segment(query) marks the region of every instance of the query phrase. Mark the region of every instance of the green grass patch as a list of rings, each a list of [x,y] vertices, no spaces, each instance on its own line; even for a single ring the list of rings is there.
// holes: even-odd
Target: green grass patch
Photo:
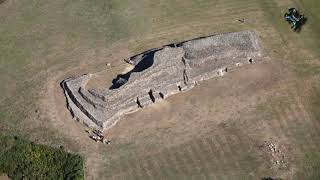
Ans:
[[[295,65],[295,69],[299,76],[304,76],[304,77],[308,76],[312,76],[320,74],[320,67],[319,65],[315,65],[306,63],[303,63]]]
[[[298,172],[296,178],[297,179],[313,180],[317,180],[320,179],[320,170],[319,172],[320,166],[320,157],[319,153],[313,152],[306,152],[308,153],[304,153],[303,160],[304,158],[303,164],[301,164],[301,168],[302,167]]]
[[[83,159],[78,155],[71,154],[66,152],[62,149],[57,149],[50,147],[42,145],[35,144],[19,138],[1,135],[0,136],[0,174],[4,173],[8,175],[11,179],[52,179],[56,180],[61,179],[84,179],[83,163]]]
[[[316,128],[313,132],[312,129],[317,127],[309,127],[308,130],[311,134],[311,136],[306,136],[306,130],[298,135],[297,131],[295,134],[300,140],[301,147],[305,148],[299,156],[297,166],[298,164],[298,171],[296,175],[295,179],[316,180],[320,179],[320,154],[318,150],[316,150],[320,147],[319,140],[319,130],[317,129]],[[320,84],[316,83],[312,89],[312,93],[309,99],[310,104],[309,105],[309,110],[311,113],[314,123],[313,121],[314,124],[319,123],[320,115]],[[311,142],[316,148],[316,149],[308,147]],[[305,142],[309,141],[310,141],[309,144]],[[309,138],[312,137],[311,139]]]
[[[311,110],[313,114],[315,119],[319,120],[320,118],[320,83],[318,83],[314,86],[313,91],[313,93],[311,97]]]
[[[290,29],[290,25],[284,20],[283,15],[288,9],[287,5],[282,5],[280,6],[273,0],[269,1],[261,1],[261,6],[265,12],[266,18],[274,28],[278,31],[282,41],[282,46],[285,51],[289,50],[288,59],[287,63],[293,65],[294,69],[298,75],[305,77],[305,76],[316,75],[320,73],[320,66],[309,63],[309,59],[316,59],[320,54],[319,28],[319,23],[317,23],[320,17],[318,12],[320,8],[319,3],[313,0],[295,0],[291,3],[290,7],[294,7],[296,8],[307,17],[308,21],[302,28],[301,32],[294,32]],[[306,53],[301,53],[303,49],[307,49]],[[306,56],[309,52],[310,56]]]

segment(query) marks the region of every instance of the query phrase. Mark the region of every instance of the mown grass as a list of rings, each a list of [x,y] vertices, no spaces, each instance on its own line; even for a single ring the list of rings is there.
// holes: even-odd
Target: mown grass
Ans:
[[[280,98],[276,97],[271,98],[268,102],[257,106],[256,113],[258,115],[253,118],[259,123],[267,122],[269,127],[272,129],[272,134],[278,137],[285,137],[286,141],[283,143],[288,143],[294,150],[286,153],[285,156],[292,157],[288,165],[296,168],[296,171],[290,179],[301,179],[312,180],[319,179],[320,175],[318,170],[320,167],[320,154],[318,150],[320,146],[319,120],[320,94],[320,90],[319,85],[315,85],[310,97],[309,96],[307,102],[311,102],[304,107],[302,107],[301,102],[297,101],[302,95],[298,89],[298,94],[294,93],[299,85],[293,85],[288,92],[287,95]],[[306,107],[310,107],[311,111],[305,111],[304,108],[309,109]],[[249,122],[253,122],[250,119]]]
[[[0,78],[2,85],[0,88],[2,96],[0,98],[0,111],[3,116],[1,120],[2,124],[16,131],[22,135],[29,135],[31,132],[25,133],[25,128],[32,124],[32,127],[37,126],[37,122],[31,122],[26,120],[30,112],[34,112],[37,105],[37,100],[39,96],[38,91],[51,75],[58,71],[65,71],[78,66],[83,62],[91,62],[87,65],[95,66],[96,59],[100,59],[107,58],[104,50],[116,42],[123,39],[138,38],[143,38],[144,35],[159,31],[158,28],[179,24],[183,24],[191,20],[201,20],[205,15],[194,16],[186,10],[182,11],[176,11],[179,9],[194,7],[190,10],[196,12],[199,8],[208,9],[213,4],[208,1],[203,0],[196,3],[192,1],[181,3],[178,1],[172,1],[154,2],[145,0],[131,1],[124,0],[120,1],[113,0],[109,1],[96,0],[92,1],[33,1],[23,0],[17,2],[3,3],[0,7],[0,43],[0,49],[1,53],[0,60]]]
[[[313,47],[312,49],[316,52],[318,56],[320,55],[320,51],[318,47],[320,46],[320,41],[319,43],[320,35],[319,33],[320,29],[320,24],[318,23],[320,20],[320,16],[318,12],[319,12],[320,8],[320,2],[316,0],[301,0],[297,1],[297,3],[302,9],[303,13],[305,13],[308,18],[308,23],[312,30],[314,38],[315,38],[313,42]]]
[[[21,139],[16,137],[6,136],[0,134],[0,174],[3,173],[7,174],[10,178],[14,180],[25,179],[50,179],[54,180],[63,179],[84,179],[84,172],[83,159],[78,155],[71,154],[66,152],[62,149],[57,149],[49,147],[42,145],[35,144]]]
[[[304,77],[319,75],[320,73],[320,65],[307,63],[302,63],[300,64],[296,64],[295,69],[298,75]]]
[[[314,0],[301,0],[297,2],[307,16],[309,25],[311,28],[313,35],[313,39],[310,44],[309,49],[312,49],[316,57],[317,64],[311,64],[313,63],[299,65],[297,73],[309,76],[314,76],[318,77],[320,73],[319,61],[320,53],[320,33],[320,24],[318,23],[320,19],[320,14],[318,13],[320,9],[320,1]],[[320,179],[320,175],[319,171],[320,167],[320,155],[317,149],[313,149],[305,148],[302,158],[303,159],[300,165],[300,168],[297,174],[298,179],[308,179],[313,180]],[[315,133],[312,133],[312,138],[315,139],[315,145],[320,145],[316,142],[319,142],[319,129],[318,129],[320,122],[320,86],[317,80],[315,80],[311,94],[308,100],[309,104],[309,109],[314,120],[314,126],[309,128],[311,132],[313,128]],[[302,143],[302,147],[306,144]],[[305,139],[306,142],[310,139]]]
[[[317,180],[320,178],[320,174],[319,170],[320,166],[320,154],[315,152],[307,151],[303,156],[304,161],[300,165],[300,167],[296,175],[298,177],[295,179]]]
[[[320,36],[318,32],[320,31],[319,26],[318,20],[320,17],[319,13],[314,13],[319,11],[320,7],[319,2],[312,0],[295,0],[287,6],[286,5],[278,6],[276,1],[261,1],[261,5],[265,12],[266,18],[270,23],[279,33],[281,37],[282,43],[282,47],[284,51],[281,58],[286,54],[287,58],[282,60],[289,65],[292,66],[300,77],[304,77],[311,76],[319,74],[319,64],[314,64],[314,60],[320,57]],[[288,23],[284,21],[283,16],[284,12],[288,9],[288,6],[297,8],[300,12],[304,14],[308,19],[307,23],[303,26],[301,32],[297,33],[292,32]]]
[[[160,146],[155,146],[150,149],[158,148],[159,152],[151,155],[141,155],[138,151],[144,151],[142,147],[134,147],[134,149],[124,149],[120,146],[116,147],[121,151],[127,150],[131,153],[123,154],[117,158],[110,159],[111,157],[108,158],[109,165],[104,167],[106,170],[103,175],[107,179],[150,179],[154,178],[165,179],[228,179],[256,179],[256,176],[249,176],[250,173],[258,175],[270,172],[270,169],[261,170],[261,164],[263,164],[263,159],[256,154],[257,152],[246,149],[252,146],[252,142],[247,141],[248,136],[240,137],[240,139],[245,143],[242,144],[238,142],[223,142],[220,138],[221,136],[229,138],[238,135],[236,131],[227,135],[223,133],[217,136],[213,135],[209,135],[200,139],[194,139],[183,144],[169,148],[165,148]],[[115,152],[109,152],[110,156]]]
[[[309,18],[308,22],[300,34],[293,33],[282,17],[283,12],[288,6],[278,6],[276,0],[244,0],[240,1],[230,0],[219,1],[207,0],[164,0],[160,1],[140,0],[111,0],[71,1],[27,0],[13,1],[7,0],[0,4],[0,79],[1,83],[0,90],[0,128],[5,127],[7,133],[12,133],[31,138],[40,138],[52,144],[56,144],[55,141],[73,141],[69,139],[64,139],[54,131],[41,125],[42,121],[36,118],[32,120],[28,119],[37,106],[39,95],[37,91],[42,89],[43,84],[58,71],[65,71],[78,66],[83,62],[87,62],[92,67],[100,59],[109,59],[103,51],[118,41],[134,40],[136,45],[128,48],[135,52],[141,51],[160,42],[164,44],[218,32],[233,31],[244,29],[262,29],[258,24],[267,24],[274,27],[281,35],[282,43],[274,47],[269,47],[280,51],[279,57],[284,57],[286,48],[290,53],[287,58],[282,60],[293,66],[299,76],[308,78],[319,74],[319,67],[307,61],[309,57],[304,57],[300,50],[309,50],[314,56],[309,58],[315,59],[319,58],[319,0],[299,0],[292,2],[292,6],[297,6]],[[217,171],[217,177],[232,177],[223,174],[227,171],[231,174],[234,167],[235,176],[241,176],[245,179],[252,169],[257,172],[256,166],[260,159],[250,155],[245,148],[253,144],[246,142],[246,134],[233,132],[237,136],[242,135],[243,144],[239,156],[234,156],[230,153],[224,156],[218,151],[213,153],[220,159],[208,163],[209,168],[202,167],[200,163],[195,162],[189,158],[196,155],[186,151],[190,146],[180,146],[169,153],[179,151],[184,152],[176,156],[181,173],[176,177],[184,177],[192,174],[187,170],[193,170],[193,164],[198,165],[203,169],[194,173],[200,177],[203,172],[212,175],[211,171]],[[124,163],[123,167],[128,167],[127,160],[135,155],[133,147],[124,145],[113,151],[116,156],[121,154],[121,158],[107,163]],[[232,23],[248,13],[251,9],[263,11],[265,16],[256,20],[262,21],[252,25]],[[172,166],[165,164],[160,168],[160,176],[165,177],[167,170],[170,175]],[[155,34],[159,36],[155,42],[145,43],[144,39]],[[165,158],[168,153],[160,153],[159,156],[153,158],[152,164]],[[313,112],[318,116],[318,101],[312,101]],[[270,117],[277,116],[270,108],[259,107],[261,111],[271,111]],[[239,161],[242,167],[238,169],[232,162],[232,158]],[[114,174],[106,169],[104,176],[108,177]],[[165,31],[174,31],[178,31],[174,34],[167,35]],[[141,175],[140,179],[148,178],[147,173]],[[307,157],[304,163],[308,164],[312,158]],[[308,171],[316,170],[316,166],[312,166]],[[220,164],[225,158],[226,164]],[[141,172],[138,167],[134,172]],[[306,139],[302,138],[298,141],[302,142]],[[284,108],[283,104],[276,107]],[[203,154],[209,157],[211,153]],[[284,131],[277,131],[281,135]],[[119,168],[115,165],[115,172]],[[205,22],[203,26],[198,24]],[[235,150],[238,146],[232,146]],[[303,178],[304,172],[300,172]],[[182,27],[187,30],[178,29]],[[171,175],[173,180],[175,175]],[[271,106],[275,104],[267,104]]]
[[[312,111],[315,118],[315,119],[319,120],[320,123],[320,83],[318,82],[314,84],[313,93],[310,100],[311,102],[311,106],[310,106]]]

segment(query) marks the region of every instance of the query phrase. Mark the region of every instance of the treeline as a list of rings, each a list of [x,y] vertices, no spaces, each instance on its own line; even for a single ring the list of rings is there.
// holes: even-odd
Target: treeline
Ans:
[[[84,179],[84,173],[83,160],[81,156],[68,153],[61,149],[54,148],[42,145],[35,144],[19,138],[15,137],[5,136],[0,134],[0,174],[4,173],[8,175],[11,179],[15,180],[26,179],[47,179],[58,180],[62,179],[71,180],[77,180]]]

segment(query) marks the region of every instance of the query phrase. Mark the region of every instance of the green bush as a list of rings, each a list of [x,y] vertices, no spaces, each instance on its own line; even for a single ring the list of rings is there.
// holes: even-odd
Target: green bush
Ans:
[[[35,144],[18,138],[0,135],[0,174],[3,173],[7,174],[12,180],[19,179],[51,179],[55,180],[64,179],[70,180],[77,179],[84,179],[83,164],[83,159],[78,155],[71,154],[66,152],[61,149],[58,149],[42,145]]]

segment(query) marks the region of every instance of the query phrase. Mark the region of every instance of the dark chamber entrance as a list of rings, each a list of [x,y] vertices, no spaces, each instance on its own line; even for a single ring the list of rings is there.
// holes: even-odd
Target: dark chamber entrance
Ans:
[[[154,55],[156,51],[157,50],[146,53],[142,58],[142,59],[132,70],[125,74],[118,74],[116,78],[112,80],[112,86],[108,89],[116,89],[120,87],[126,83],[129,79],[132,73],[137,72],[141,72],[147,69],[153,65],[154,61]]]

